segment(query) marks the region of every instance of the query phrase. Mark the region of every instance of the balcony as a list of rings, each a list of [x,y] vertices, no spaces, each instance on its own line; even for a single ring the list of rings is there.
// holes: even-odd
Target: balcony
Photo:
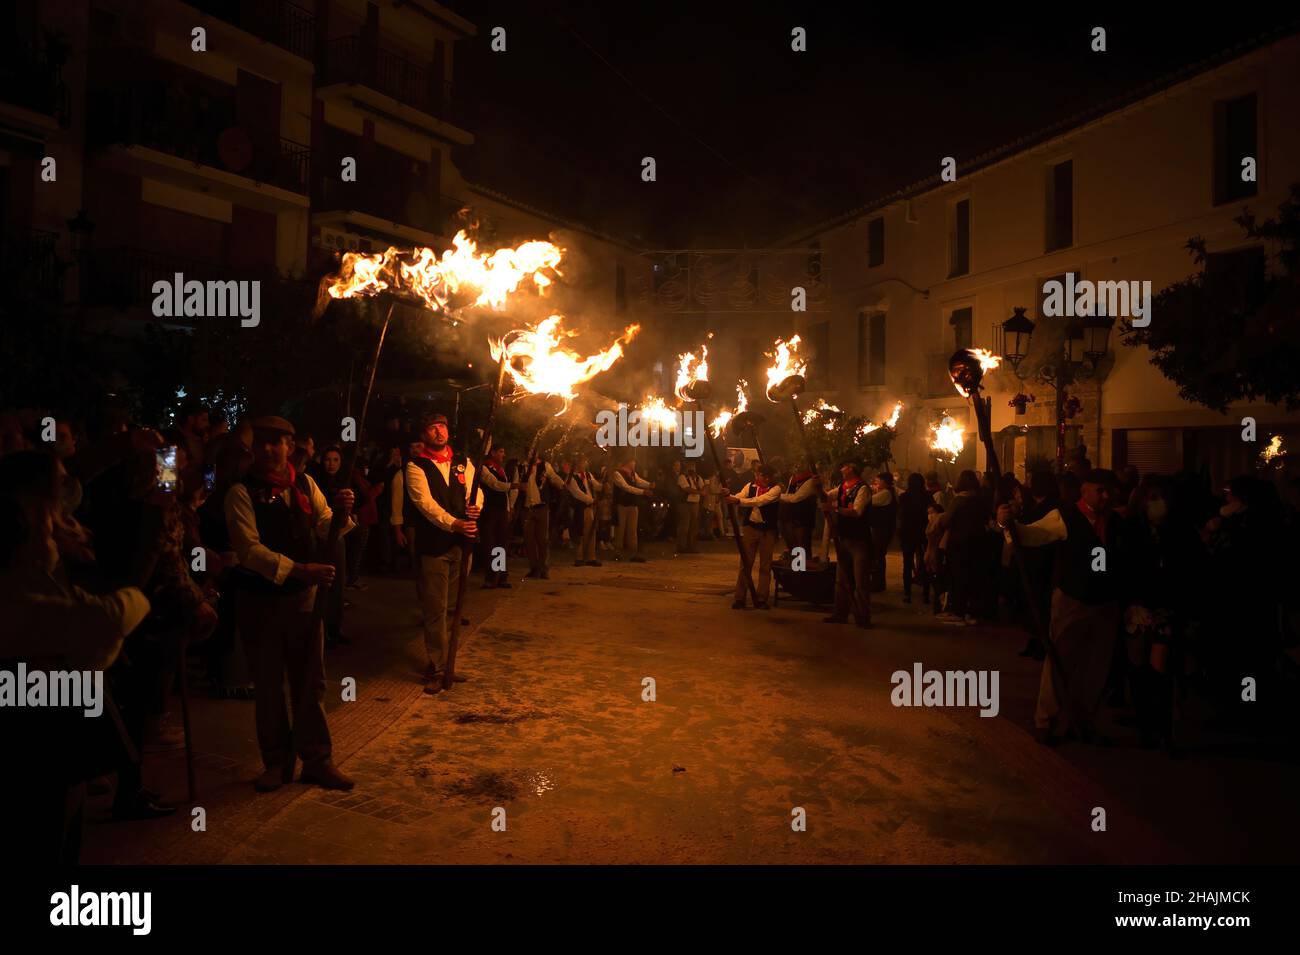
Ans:
[[[192,6],[204,13],[221,20],[304,59],[314,59],[315,19],[311,12],[287,0],[189,0]]]
[[[58,236],[55,232],[36,229],[0,235],[0,272],[17,294],[44,300],[57,300],[61,289],[60,272],[56,251]]]
[[[272,211],[288,206],[306,206],[310,171],[310,147],[278,136],[236,125],[233,104],[199,92],[162,85],[129,90],[94,90],[89,99],[88,144],[103,150],[109,162],[128,171],[176,183],[243,204]]]
[[[461,126],[462,119],[453,95],[452,84],[444,81],[430,66],[420,64],[360,36],[347,36],[327,43],[317,91],[323,100],[336,99],[345,89],[358,100],[373,108],[394,114],[397,118],[421,127],[451,141],[468,145],[474,140]]]
[[[8,122],[17,122],[30,130],[52,131],[67,120],[68,109],[68,91],[61,78],[61,68],[67,51],[49,44],[32,44],[11,38],[0,56],[0,118]]]

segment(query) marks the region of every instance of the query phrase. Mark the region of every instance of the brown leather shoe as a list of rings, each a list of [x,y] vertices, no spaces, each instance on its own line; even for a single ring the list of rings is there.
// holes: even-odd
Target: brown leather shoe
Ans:
[[[326,761],[310,765],[304,765],[299,781],[305,783],[313,783],[327,789],[342,790],[351,790],[355,784],[354,780],[344,774],[330,761]]]
[[[443,689],[441,677],[436,677],[427,681],[424,686],[423,692],[428,695],[436,695],[442,692]]]
[[[253,782],[256,792],[269,792],[277,790],[282,786],[284,781],[283,776],[284,772],[283,767],[278,766],[267,767],[261,775]]]

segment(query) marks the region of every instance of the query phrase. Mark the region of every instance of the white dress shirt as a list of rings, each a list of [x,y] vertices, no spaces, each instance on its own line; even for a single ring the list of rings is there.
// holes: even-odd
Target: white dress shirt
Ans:
[[[759,507],[778,501],[782,492],[780,484],[770,486],[763,494],[748,498],[746,497],[753,483],[748,483],[738,492],[739,506],[751,509],[745,522],[760,526],[767,527]]]
[[[536,465],[528,471],[528,476],[524,483],[525,506],[531,507],[542,504],[541,491],[536,480]],[[567,487],[565,483],[548,461],[544,466],[545,480],[558,489],[563,490]]]
[[[810,476],[801,483],[794,493],[782,492],[779,499],[784,503],[793,504],[803,501],[816,494],[816,479]]]
[[[294,561],[286,555],[277,553],[261,543],[251,499],[245,485],[241,483],[232,486],[225,497],[224,509],[232,547],[240,564],[279,585],[283,584],[293,569]],[[305,475],[315,534],[321,540],[327,540],[333,511],[312,477]],[[286,508],[296,507],[291,488],[286,488],[277,495],[277,500]],[[340,531],[345,534],[355,526],[350,516]]]
[[[684,473],[678,476],[678,484],[679,488],[687,492],[686,499],[687,503],[698,503],[700,499],[700,494],[702,487],[702,479],[697,475],[691,476]]]
[[[399,470],[393,474],[390,484],[390,524],[394,526],[402,526],[404,522],[403,508],[405,497],[403,470]]]
[[[644,495],[649,494],[650,482],[633,473],[632,478],[634,483],[629,485],[625,473],[620,469],[614,469],[612,479],[615,488],[634,495]]]
[[[412,504],[430,522],[447,531],[453,530],[456,518],[442,507],[432,496],[424,470],[413,460],[406,466],[405,481]],[[466,461],[464,476],[464,493],[468,504],[473,481],[474,468],[472,462]],[[449,487],[454,487],[451,476],[451,461],[433,463]],[[475,505],[482,506],[482,491],[480,488]]]
[[[569,491],[574,498],[585,505],[592,505],[595,499],[594,495],[599,494],[603,487],[593,474],[589,473],[584,475],[587,488],[587,493],[582,491],[576,479],[578,475],[575,472],[570,478],[568,484]]]

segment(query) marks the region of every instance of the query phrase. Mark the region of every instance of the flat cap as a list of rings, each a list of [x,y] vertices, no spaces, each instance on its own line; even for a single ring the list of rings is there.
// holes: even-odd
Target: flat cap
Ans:
[[[297,433],[291,422],[284,418],[272,415],[254,417],[251,422],[251,426],[254,430],[273,431],[293,436]]]

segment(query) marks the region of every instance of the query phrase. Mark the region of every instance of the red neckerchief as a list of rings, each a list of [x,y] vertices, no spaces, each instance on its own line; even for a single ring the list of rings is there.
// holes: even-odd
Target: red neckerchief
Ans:
[[[495,462],[490,460],[486,462],[486,467],[490,470],[499,478],[504,481],[505,479],[505,474],[504,469]]]
[[[1081,514],[1088,520],[1097,536],[1101,540],[1104,545],[1105,541],[1105,534],[1106,522],[1104,517],[1095,514],[1081,498],[1077,503],[1077,507]]]
[[[761,496],[766,493],[770,486],[756,479],[753,483],[753,485],[755,492],[754,496]]]
[[[812,472],[809,470],[803,470],[792,475],[788,483],[788,488],[793,488],[796,482],[800,482],[801,483],[811,477]]]
[[[860,477],[856,477],[851,481],[847,481],[843,482],[840,491],[840,497],[842,501],[845,499],[845,494],[854,493],[858,487],[862,482]],[[850,498],[848,506],[852,506],[852,501]]]
[[[452,461],[453,453],[450,444],[443,447],[440,451],[432,452],[426,446],[417,452],[417,456],[425,458],[435,463],[448,464]]]
[[[286,462],[283,472],[255,471],[255,476],[271,485],[277,496],[285,490],[290,490],[293,501],[304,513],[310,515],[312,511],[311,500],[297,486],[296,481],[297,475],[291,463]]]

